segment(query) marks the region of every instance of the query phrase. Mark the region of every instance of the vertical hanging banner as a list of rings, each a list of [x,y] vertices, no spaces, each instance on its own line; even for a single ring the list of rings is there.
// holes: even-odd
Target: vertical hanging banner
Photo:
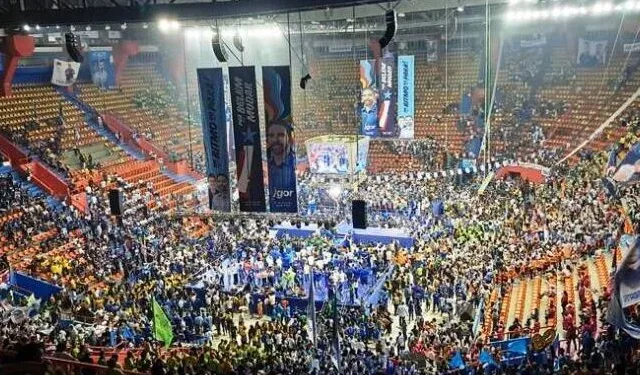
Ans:
[[[357,117],[360,118],[361,124],[360,134],[372,137],[379,137],[378,109],[377,79],[375,68],[375,60],[360,60],[360,81],[362,90],[361,93],[360,102],[358,106]]]
[[[291,83],[289,66],[267,66],[262,68],[265,115],[266,120],[269,197],[270,212],[297,212],[296,167],[295,145],[291,106]]]
[[[116,86],[115,77],[115,73],[113,63],[113,57],[111,51],[91,51],[89,54],[90,69],[92,81],[95,85],[102,89],[112,88]]]
[[[415,99],[414,86],[414,67],[415,65],[414,56],[398,56],[398,115],[399,138],[406,138],[410,139],[414,138],[414,103]]]
[[[255,67],[249,66],[245,67],[229,67],[234,138],[237,169],[237,187],[239,195],[240,212],[266,212],[266,203],[264,193],[264,178],[262,166],[262,158],[258,110],[257,105]]]
[[[379,108],[378,115],[380,130],[380,136],[385,137],[398,137],[399,133],[396,120],[396,94],[394,88],[394,74],[396,71],[396,59],[394,54],[387,52],[381,59],[380,63],[379,80]]]
[[[229,159],[227,144],[227,129],[226,125],[223,77],[221,68],[210,68],[208,69],[198,69],[197,74],[199,89],[204,142],[206,161],[207,177],[209,185],[208,191],[209,199],[209,209],[226,212],[230,211]]]

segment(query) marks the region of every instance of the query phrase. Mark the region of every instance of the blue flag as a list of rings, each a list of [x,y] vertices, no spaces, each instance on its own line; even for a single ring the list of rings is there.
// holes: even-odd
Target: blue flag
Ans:
[[[465,368],[465,366],[464,361],[459,351],[456,351],[456,352],[453,357],[449,360],[449,364],[450,368],[455,369],[461,369]]]
[[[484,350],[483,349],[479,356],[479,361],[483,366],[497,366],[497,364],[493,358],[488,351]]]

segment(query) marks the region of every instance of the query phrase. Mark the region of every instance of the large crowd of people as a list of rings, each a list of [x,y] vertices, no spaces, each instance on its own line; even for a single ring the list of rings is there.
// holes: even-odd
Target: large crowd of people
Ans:
[[[415,238],[414,247],[356,243],[350,238],[337,238],[331,228],[319,228],[311,238],[274,237],[267,218],[219,219],[169,215],[147,208],[154,195],[144,193],[144,188],[108,176],[103,186],[88,187],[89,212],[81,213],[67,203],[54,211],[44,201],[29,197],[21,183],[3,179],[13,193],[0,195],[2,211],[18,210],[22,213],[3,223],[3,240],[20,248],[32,245],[33,234],[52,229],[60,234],[37,244],[39,252],[21,271],[62,286],[62,291],[43,301],[36,301],[4,284],[2,292],[5,324],[0,329],[2,350],[15,352],[18,359],[37,342],[45,355],[105,365],[115,371],[132,370],[151,373],[390,374],[451,373],[450,357],[459,352],[467,368],[481,371],[480,355],[492,339],[507,339],[535,332],[552,317],[533,314],[527,321],[501,321],[496,313],[491,338],[474,331],[471,321],[461,320],[457,313],[466,303],[477,309],[496,287],[542,272],[572,272],[583,258],[614,249],[621,221],[618,203],[608,198],[598,179],[606,156],[597,155],[570,169],[556,169],[540,187],[520,180],[494,180],[482,195],[476,192],[482,176],[460,183],[413,179],[404,176],[368,177],[357,192],[343,194],[346,201],[357,194],[370,200],[373,207],[386,209],[371,218],[374,223],[403,228]],[[563,296],[560,308],[562,338],[568,340],[557,349],[549,348],[544,364],[531,358],[503,370],[521,373],[547,373],[559,366],[561,372],[583,371],[592,372],[637,368],[636,343],[606,323],[606,295],[579,294],[582,311],[576,311]],[[174,341],[165,349],[153,337],[152,301],[157,301],[172,323]],[[120,223],[109,217],[104,187],[117,185],[124,190],[128,207]],[[308,329],[308,304],[304,303],[313,283],[318,303],[315,346]],[[630,218],[637,221],[636,188],[622,188],[622,199],[631,202]],[[310,220],[339,220],[338,211],[321,210],[308,216]],[[67,254],[49,255],[64,243],[71,243]],[[581,273],[579,290],[589,289],[589,277]],[[501,298],[483,309],[500,310]],[[500,366],[501,353],[492,349],[492,359]],[[307,189],[308,199],[322,199],[313,193],[321,189]],[[622,142],[633,143],[638,139],[629,135]]]

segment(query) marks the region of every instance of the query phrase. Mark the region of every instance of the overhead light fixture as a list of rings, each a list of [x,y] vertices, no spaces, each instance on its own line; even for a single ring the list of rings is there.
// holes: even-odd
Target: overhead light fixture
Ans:
[[[148,24],[147,23],[143,23],[142,27],[144,28],[142,29],[147,29],[148,28]]]
[[[40,26],[38,25],[35,26],[36,30],[40,30]]]
[[[407,15],[404,13],[398,13],[397,16],[401,18],[403,18]]]
[[[127,26],[127,23],[123,23],[122,25],[121,23],[121,28],[122,30],[126,30]]]
[[[23,30],[28,32],[28,30],[29,32],[31,28],[28,24],[24,24],[26,25],[23,25]]]
[[[110,30],[111,29],[110,25],[106,25],[105,28],[105,30]]]
[[[87,31],[91,31],[91,26],[89,25],[87,26],[86,26],[85,30]]]
[[[56,29],[60,29],[60,26],[58,25],[55,26]]]
[[[72,24],[70,27],[70,31],[75,31],[75,28]]]

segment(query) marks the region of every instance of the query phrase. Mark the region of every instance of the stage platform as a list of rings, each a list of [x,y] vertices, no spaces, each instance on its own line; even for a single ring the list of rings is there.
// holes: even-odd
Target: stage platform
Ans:
[[[351,223],[343,222],[336,227],[337,236],[341,239],[347,234],[351,234],[353,240],[357,243],[379,243],[388,244],[397,241],[403,247],[412,247],[415,240],[401,229],[395,228],[390,228],[370,227],[366,229],[354,229]],[[297,238],[309,238],[320,228],[315,224],[303,225],[299,228],[293,225],[286,223],[271,227],[272,235],[278,238],[286,236],[286,235]]]
[[[319,228],[317,224],[311,223],[307,225],[302,224],[299,229],[295,225],[284,223],[271,227],[272,234],[277,238],[283,237],[287,235],[297,238],[308,238],[312,236]]]
[[[336,230],[339,236],[343,236],[351,233],[353,240],[357,243],[379,243],[388,244],[396,241],[403,247],[407,248],[413,246],[414,242],[413,238],[402,230],[397,228],[391,228],[369,227],[366,229],[354,229],[351,223],[343,222],[336,227]]]

